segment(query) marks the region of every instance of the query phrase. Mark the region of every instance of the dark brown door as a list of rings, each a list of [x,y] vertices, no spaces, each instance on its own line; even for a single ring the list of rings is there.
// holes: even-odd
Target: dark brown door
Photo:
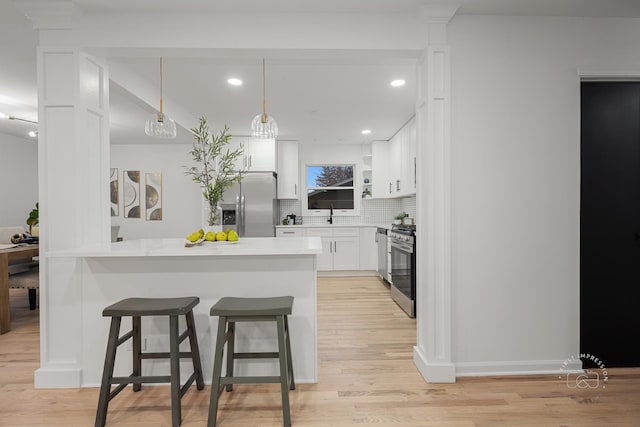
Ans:
[[[609,367],[640,366],[640,264],[640,82],[584,82],[581,86],[581,238],[580,351],[600,358]]]

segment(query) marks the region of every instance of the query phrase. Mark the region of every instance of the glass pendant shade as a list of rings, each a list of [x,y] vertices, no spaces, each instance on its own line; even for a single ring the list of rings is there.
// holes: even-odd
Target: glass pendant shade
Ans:
[[[264,114],[257,114],[254,118],[251,124],[252,136],[259,138],[276,138],[278,134],[278,126],[275,120],[271,116]]]
[[[269,116],[266,112],[266,84],[265,63],[265,59],[262,60],[263,88],[263,94],[262,113],[255,116],[251,124],[251,136],[258,138],[276,138],[278,135],[278,127],[276,122],[273,117]]]
[[[150,136],[159,138],[172,139],[177,137],[177,129],[174,120],[162,113],[155,113],[145,122],[145,133]]]
[[[162,97],[163,81],[163,76],[162,69],[163,61],[161,56],[160,61],[160,108],[158,113],[154,113],[145,123],[145,133],[152,137],[168,139],[176,138],[177,134],[176,122],[163,113],[163,101]]]

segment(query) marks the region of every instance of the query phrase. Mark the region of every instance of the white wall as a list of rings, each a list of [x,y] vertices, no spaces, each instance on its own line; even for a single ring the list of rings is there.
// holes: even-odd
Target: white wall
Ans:
[[[0,191],[0,226],[21,226],[28,230],[26,219],[38,200],[38,162],[37,141],[20,138],[11,135],[0,133]]]
[[[112,225],[121,225],[119,235],[125,239],[148,238],[170,238],[183,237],[201,227],[202,223],[202,198],[199,185],[193,182],[184,173],[183,165],[191,165],[190,145],[169,143],[161,141],[155,144],[111,145],[111,168],[119,168],[120,192],[120,215],[112,218]],[[144,174],[154,172],[162,173],[163,220],[159,221],[146,221],[144,214],[144,203],[142,203],[141,219],[124,218],[122,203],[122,174],[123,170],[141,170],[141,195],[144,196]]]
[[[452,143],[453,225],[452,248],[453,352],[458,374],[472,373],[558,369],[557,363],[579,351],[579,195],[580,185],[579,86],[578,67],[603,67],[613,70],[626,69],[640,71],[640,19],[590,19],[457,16],[450,23],[448,32],[452,55]]]

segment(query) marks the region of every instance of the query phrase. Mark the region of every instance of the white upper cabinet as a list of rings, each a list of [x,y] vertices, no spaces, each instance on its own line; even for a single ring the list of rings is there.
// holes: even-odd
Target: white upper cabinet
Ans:
[[[407,189],[410,194],[415,194],[417,185],[417,139],[416,122],[415,117],[408,123],[408,142],[407,159],[409,160],[408,171],[408,181]]]
[[[246,171],[276,171],[276,150],[275,139],[270,139],[248,138],[248,147],[245,151]]]
[[[389,144],[385,141],[374,141],[372,145],[372,194],[373,198],[387,198],[392,196],[390,189],[390,176],[389,171],[390,167],[389,152]]]
[[[382,179],[385,185],[376,186],[374,181],[373,197],[397,197],[415,194],[416,190],[416,136],[415,119],[412,119],[395,134],[387,143],[379,141],[373,143],[373,173],[377,180]],[[383,144],[387,146],[385,151]]]
[[[298,145],[298,141],[278,141],[278,152],[277,159],[278,174],[277,195],[278,199],[300,199],[299,176],[299,166]]]
[[[232,152],[240,148],[243,150],[242,155],[237,158],[234,163],[234,170],[241,171],[246,169],[245,165],[248,147],[248,137],[232,137],[228,146],[227,147],[230,152]]]
[[[228,146],[229,150],[233,151],[238,148],[242,148],[243,152],[242,156],[236,159],[234,169],[241,171],[261,171],[276,172],[276,152],[275,139],[260,139],[249,137],[233,137]]]

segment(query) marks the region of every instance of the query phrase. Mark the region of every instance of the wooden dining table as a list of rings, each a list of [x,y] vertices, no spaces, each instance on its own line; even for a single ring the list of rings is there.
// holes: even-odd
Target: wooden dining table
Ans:
[[[39,255],[39,245],[35,244],[27,244],[16,247],[7,249],[0,249],[0,335],[9,332],[11,328],[10,319],[9,294],[9,264],[30,263],[32,258]]]

